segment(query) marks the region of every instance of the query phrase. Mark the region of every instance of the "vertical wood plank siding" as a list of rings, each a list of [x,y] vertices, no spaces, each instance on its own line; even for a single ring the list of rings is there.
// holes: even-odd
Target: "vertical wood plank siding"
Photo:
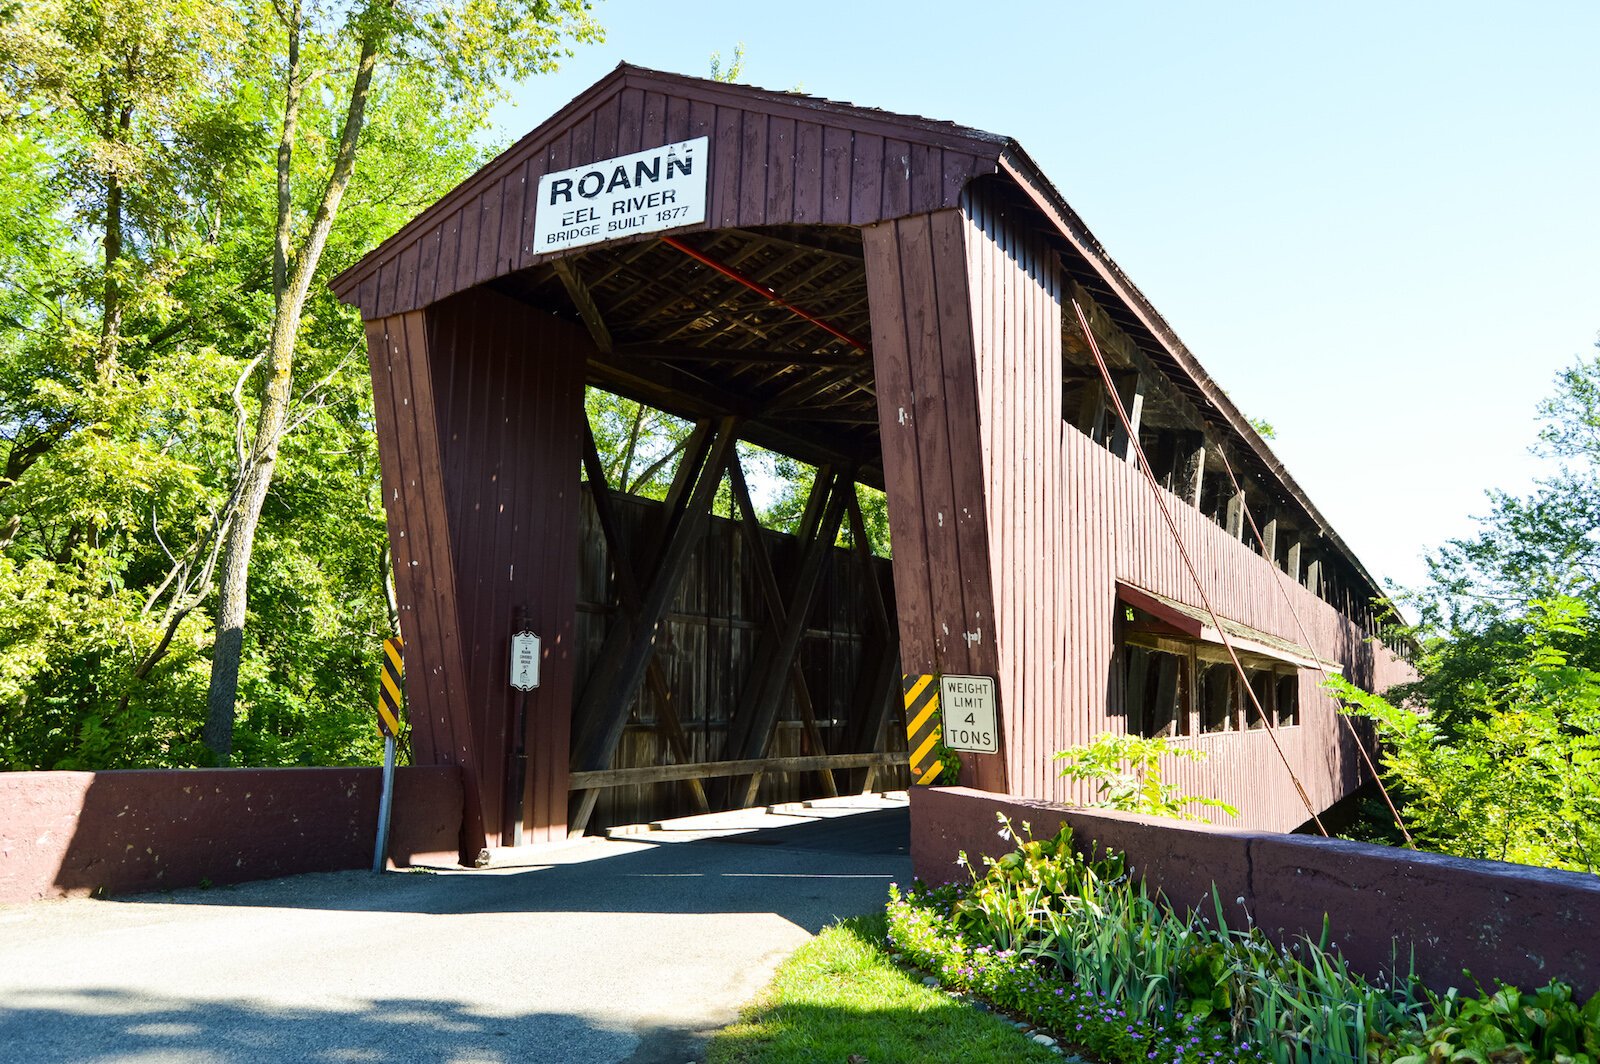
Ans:
[[[565,839],[570,716],[576,664],[574,627],[584,364],[593,344],[585,331],[487,290],[479,289],[435,305],[428,312],[432,350],[452,355],[433,364],[441,449],[448,472],[444,485],[455,566],[455,603],[465,667],[463,691],[482,758],[480,785],[488,833],[514,845],[500,816],[505,806],[503,752],[512,747],[517,695],[509,686],[509,638],[516,609],[525,607],[543,648],[540,686],[528,696],[526,741],[531,779],[523,803],[528,842]]]
[[[413,312],[366,324],[387,521],[394,558],[396,591],[407,664],[406,690],[415,764],[458,764],[463,772],[464,799],[461,860],[470,864],[485,843],[484,808],[479,796],[479,763],[466,704],[459,696],[464,677],[455,601],[454,568],[439,451],[431,362],[423,313]]]
[[[1060,561],[1089,599],[1070,618],[1074,631],[1060,649],[1067,670],[1087,680],[1069,690],[1057,723],[1034,759],[1038,763],[1052,751],[1085,740],[1098,730],[1126,730],[1119,684],[1110,677],[1114,661],[1115,583],[1118,579],[1198,607],[1202,604],[1156,505],[1154,493],[1137,470],[1071,427],[1062,427],[1061,436],[1064,482],[1073,498],[1063,515],[1067,533]],[[1213,606],[1222,616],[1298,643],[1303,641],[1293,615],[1297,612],[1314,650],[1359,685],[1378,690],[1411,677],[1410,668],[1380,643],[1366,641],[1356,625],[1302,586],[1276,576],[1273,565],[1174,495],[1160,488],[1174,516],[1182,539],[1200,571]],[[1218,797],[1244,810],[1236,825],[1281,830],[1308,820],[1284,766],[1264,730],[1203,734],[1184,741],[1209,752],[1205,762],[1179,762],[1169,767],[1171,777],[1184,791]],[[1290,764],[1319,811],[1346,795],[1360,780],[1358,755],[1315,671],[1302,668],[1299,672],[1300,725],[1277,730]],[[1070,793],[1059,779],[1037,779],[1028,794],[1067,800],[1084,796]]]
[[[1063,283],[1055,256],[1034,228],[1015,223],[995,199],[976,189],[963,198],[965,245],[972,318],[976,327],[977,405],[981,421],[983,481],[987,495],[989,559],[994,578],[999,683],[1003,691],[1009,777],[1013,792],[1032,794],[1048,792],[1049,747],[1071,688],[1095,682],[1095,675],[1065,673],[1060,648],[1094,622],[1093,614],[1072,612],[1060,603],[1068,574],[1063,572],[1060,446],[1062,375],[1061,295]]]
[[[998,670],[984,476],[982,464],[972,319],[960,211],[951,210],[868,226],[863,233],[884,470],[888,493],[903,671],[994,675]],[[985,789],[1006,791],[1004,739],[1000,755],[970,755],[970,778]]]
[[[516,703],[508,686],[508,642],[515,608],[527,606],[544,648],[541,685],[528,702],[531,789],[523,801],[530,842],[565,838],[567,753],[575,653],[573,639],[583,368],[591,343],[583,331],[481,288],[421,311],[368,325],[384,486],[408,664],[408,688],[416,762],[461,764],[467,772],[480,840],[463,844],[467,860],[475,856],[483,836],[500,843],[507,747]]]
[[[909,127],[904,119],[785,94],[736,89],[624,67],[569,104],[334,282],[340,297],[358,304],[368,321],[406,311],[547,260],[532,244],[538,181],[544,174],[682,139],[710,135],[707,222],[677,232],[727,227],[826,222],[866,225],[885,219],[955,207],[962,186],[975,175],[996,173],[1002,138],[916,118]],[[435,242],[435,270],[422,269],[423,248]],[[623,238],[619,244],[655,236]]]
[[[750,546],[737,521],[713,515],[675,593],[659,633],[655,654],[693,763],[728,760],[727,738],[758,660],[760,637],[771,621],[754,575]],[[876,749],[869,738],[862,752],[848,745],[856,710],[853,699],[862,675],[872,671],[883,648],[873,632],[866,579],[875,579],[893,611],[893,588],[889,562],[878,558],[867,571],[847,549],[829,550],[798,655],[827,754],[864,752]],[[579,690],[592,669],[618,609],[614,561],[585,486],[577,560],[577,634]],[[685,788],[679,783],[605,788],[599,797],[588,829],[658,820],[698,812]],[[645,683],[634,700],[612,768],[657,766],[677,761],[658,727],[663,707],[657,694]],[[610,498],[624,546],[635,566],[659,533],[662,503],[615,493]],[[808,746],[792,688],[784,691],[770,757],[820,753]],[[756,804],[802,800],[823,795],[816,773],[764,775]],[[794,537],[770,530],[762,534],[780,586],[787,586],[801,559],[800,543]],[[886,728],[882,751],[904,751],[906,738],[902,728]],[[905,786],[904,768],[879,770],[878,787]],[[889,697],[900,698],[897,684]]]
[[[1201,601],[1147,483],[1138,470],[1063,421],[1061,407],[1063,284],[1055,259],[1034,230],[978,186],[963,201],[974,326],[987,508],[1009,777],[1013,794],[1067,801],[1088,798],[1058,778],[1050,754],[1106,730],[1126,731],[1116,654],[1117,580],[1200,607]],[[1209,753],[1205,762],[1178,761],[1168,770],[1185,791],[1223,798],[1244,810],[1237,825],[1286,830],[1308,819],[1284,767],[1264,731],[1235,731],[1185,739]],[[1220,615],[1298,643],[1304,641],[1270,563],[1177,496],[1162,490],[1185,545],[1200,570],[1213,605]],[[1357,782],[1357,754],[1314,670],[1300,670],[1300,725],[1277,732],[1290,762],[1320,811],[1347,793]],[[1382,645],[1366,642],[1354,624],[1302,586],[1284,578],[1284,587],[1317,652],[1363,686],[1384,687],[1407,677],[1410,671]]]
[[[1066,423],[1062,408],[1064,273],[1044,229],[1069,238],[1215,412],[1236,426],[1241,417],[1015,148],[1006,139],[940,122],[620,66],[335,281],[337,294],[361,307],[367,331],[419,763],[459,763],[469,778],[464,855],[500,831],[511,697],[505,681],[512,610],[531,606],[546,652],[542,687],[530,700],[531,840],[565,835],[571,697],[587,643],[608,608],[600,561],[584,552],[587,612],[576,622],[582,381],[594,345],[585,331],[490,291],[485,284],[547,260],[533,245],[537,184],[544,174],[678,140],[708,135],[706,229],[823,223],[862,229],[884,476],[888,488],[900,652],[904,671],[997,676],[1001,706],[1001,753],[968,757],[967,783],[1028,796],[1074,800],[1049,755],[1104,730],[1126,729],[1117,645],[1119,580],[1198,607],[1201,600],[1139,471]],[[1271,563],[1170,493],[1180,535],[1221,615],[1315,649],[1364,686],[1381,689],[1410,670],[1314,594],[1287,580],[1288,607]],[[697,581],[665,630],[698,664],[668,669],[687,693],[681,709],[696,756],[721,756],[713,734],[755,638],[736,618],[754,617],[747,562],[727,529],[708,533]],[[1282,829],[1306,819],[1285,769],[1262,730],[1188,737],[1211,757],[1170,767],[1179,787],[1240,805],[1245,826]],[[1286,754],[1319,810],[1357,783],[1355,751],[1313,672],[1300,670],[1300,724],[1280,731]],[[860,650],[830,622],[811,625],[834,635],[807,643],[801,657],[831,703],[860,677]],[[619,765],[662,761],[654,730],[635,726],[625,739]],[[1020,214],[975,178],[1003,171],[1044,216]],[[649,796],[619,791],[606,796],[601,817],[627,819]],[[835,588],[818,608],[860,610],[851,594]],[[1277,466],[1282,488],[1316,511]]]

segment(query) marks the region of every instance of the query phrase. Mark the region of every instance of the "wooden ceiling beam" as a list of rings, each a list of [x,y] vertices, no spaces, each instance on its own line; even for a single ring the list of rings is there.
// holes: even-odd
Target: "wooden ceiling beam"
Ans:
[[[881,489],[883,485],[881,452],[874,433],[855,440],[837,425],[825,430],[810,430],[802,423],[776,425],[759,403],[746,396],[731,393],[666,363],[650,364],[611,356],[590,359],[587,367],[590,384],[690,420],[713,418],[729,412],[746,417],[740,439],[811,464],[861,464],[860,481]]]
[[[853,254],[821,242],[815,242],[803,239],[801,235],[805,230],[780,235],[775,233],[760,233],[746,229],[730,229],[724,231],[738,234],[747,238],[777,244],[804,249],[808,252],[826,256],[836,263],[841,263],[860,267],[864,266],[864,253],[859,248],[859,238],[856,244],[857,250]]]
[[[659,243],[652,243],[647,246],[665,263],[671,262],[666,268],[648,276],[638,278],[644,284],[659,285],[665,284],[668,277],[693,273],[696,266],[710,275],[710,271],[689,257],[672,252],[669,260],[667,254],[669,250]],[[626,325],[630,327],[646,325],[657,315],[675,302],[689,298],[696,289],[691,286],[670,287],[670,293],[627,320]],[[758,247],[748,246],[736,250],[728,259],[731,265],[739,266],[758,251]],[[729,281],[728,287],[731,291],[735,286]]]
[[[766,350],[707,348],[682,344],[628,343],[617,347],[618,353],[627,357],[670,362],[721,362],[765,366],[807,366],[830,367],[860,365],[864,356],[813,352],[790,352]]]
[[[603,352],[610,353],[614,346],[611,334],[601,313],[579,271],[577,259],[559,258],[553,261],[554,272],[562,283],[595,344]]]
[[[751,274],[749,279],[762,285],[807,254],[803,250],[795,250]],[[762,298],[759,294],[752,291],[745,285],[730,279],[726,285],[718,287],[726,294],[716,302],[708,306],[709,311],[721,310],[733,302],[734,296],[747,294],[756,298]],[[666,342],[678,338],[688,326],[685,326],[660,338]],[[738,265],[735,261],[722,264],[733,269]],[[771,302],[768,301],[760,305],[763,310]],[[701,293],[705,292],[710,286],[700,288]],[[686,293],[692,297],[699,293]],[[707,266],[708,271],[715,267]]]
[[[803,381],[799,382],[778,395],[766,405],[766,411],[775,415],[781,415],[784,411],[801,407],[834,389],[847,384],[858,374],[871,371],[871,364],[866,364],[847,371],[820,372]]]

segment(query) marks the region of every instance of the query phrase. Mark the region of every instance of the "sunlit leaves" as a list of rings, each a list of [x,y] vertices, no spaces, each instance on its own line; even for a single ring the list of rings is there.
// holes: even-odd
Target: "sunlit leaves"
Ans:
[[[276,5],[232,0],[47,1],[6,7],[0,30],[0,766],[80,768],[202,764],[199,741],[213,633],[207,607],[178,609],[175,576],[201,565],[232,487],[240,433],[260,403],[255,378],[235,389],[270,332],[277,131],[282,121],[286,28]],[[480,102],[496,87],[453,84],[450,79],[546,63],[559,49],[553,32],[490,40],[489,31],[549,8],[576,40],[589,33],[581,5],[513,3],[500,12],[456,4],[395,5],[372,91],[359,164],[313,283],[296,344],[297,377],[277,476],[261,517],[241,690],[238,764],[331,764],[370,761],[379,747],[371,720],[378,641],[391,630],[384,590],[386,538],[360,317],[335,300],[325,283],[482,163]],[[341,129],[358,38],[382,4],[310,3],[302,60],[306,86],[293,168],[293,220],[302,230],[315,211]],[[122,298],[116,365],[98,364],[108,281]],[[123,255],[106,264],[107,194],[114,179],[123,192]],[[426,57],[444,40],[487,50],[447,66]],[[424,10],[449,16],[432,30],[417,22]]]
[[[1375,722],[1382,745],[1382,765],[1386,780],[1398,791],[1410,829],[1422,847],[1455,855],[1600,871],[1600,672],[1575,664],[1558,640],[1583,633],[1589,610],[1573,597],[1532,602],[1522,624],[1521,639],[1498,641],[1495,666],[1457,685],[1453,714],[1448,720],[1368,694],[1336,676],[1328,682],[1347,707]]]

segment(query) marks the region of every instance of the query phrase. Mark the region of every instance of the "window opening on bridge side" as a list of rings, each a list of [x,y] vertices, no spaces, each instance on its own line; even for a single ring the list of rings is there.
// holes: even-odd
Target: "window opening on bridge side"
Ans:
[[[1119,617],[1118,666],[1127,732],[1145,737],[1179,737],[1265,729],[1268,720],[1278,727],[1299,725],[1299,668],[1282,661],[1241,650],[1240,656],[1248,682],[1267,719],[1256,712],[1223,648],[1214,643],[1172,632],[1160,618],[1125,604]]]

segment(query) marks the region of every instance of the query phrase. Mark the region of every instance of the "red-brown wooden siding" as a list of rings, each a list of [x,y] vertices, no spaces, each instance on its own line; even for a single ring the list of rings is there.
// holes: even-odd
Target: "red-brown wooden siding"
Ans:
[[[456,567],[457,610],[466,669],[466,693],[480,750],[506,750],[517,696],[509,686],[509,638],[516,608],[526,608],[533,630],[542,637],[541,685],[528,696],[526,741],[531,781],[523,802],[529,842],[565,838],[569,733],[575,666],[574,637],[584,366],[593,344],[584,330],[482,288],[438,304],[427,311],[433,348],[454,353],[434,366],[446,494]],[[484,760],[482,789],[489,835],[502,832],[504,765]]]
[[[1051,715],[1056,725],[1032,758],[1034,776],[1025,793],[1061,799],[1077,798],[1045,768],[1048,752],[1086,739],[1095,731],[1124,726],[1118,684],[1108,682],[1114,648],[1111,627],[1116,608],[1116,579],[1198,606],[1202,605],[1157,508],[1153,491],[1137,470],[1071,427],[1061,428],[1065,487],[1075,498],[1066,507],[1062,565],[1076,573],[1090,600],[1078,618],[1083,628],[1061,648],[1064,662],[1090,682],[1072,691],[1065,711]],[[1304,643],[1293,614],[1297,612],[1313,649],[1361,685],[1378,690],[1411,677],[1410,668],[1380,643],[1365,640],[1354,624],[1196,510],[1161,489],[1218,614],[1286,639]],[[1284,830],[1308,819],[1284,767],[1262,730],[1201,735],[1187,741],[1209,752],[1206,762],[1181,762],[1171,768],[1171,779],[1187,792],[1217,796],[1246,810],[1238,825]],[[1300,725],[1277,731],[1285,752],[1318,811],[1344,796],[1357,780],[1357,756],[1330,697],[1323,692],[1315,670],[1300,670]]]
[[[1058,649],[1096,619],[1079,605],[1085,600],[1062,566],[1062,518],[1059,434],[1061,419],[1061,276],[1056,257],[1035,229],[1013,222],[998,199],[975,188],[965,197],[963,226],[975,342],[990,564],[994,576],[995,632],[1012,790],[1035,795],[1051,719],[1066,703],[1065,692],[1096,681],[1095,677],[1069,675]]]
[[[334,282],[340,296],[357,304],[369,321],[415,308],[546,260],[533,246],[535,191],[543,174],[672,142],[709,135],[711,153],[706,223],[673,232],[797,223],[870,224],[885,219],[955,207],[964,186],[974,176],[996,172],[1003,138],[926,120],[887,115],[784,94],[729,88],[625,66],[573,101]]]
[[[461,845],[463,862],[473,860],[483,839],[483,811],[477,787],[478,759],[465,703],[459,697],[462,663],[454,603],[454,569],[447,518],[440,503],[444,497],[425,319],[420,311],[366,323],[385,506],[394,560],[396,593],[407,667],[406,690],[414,764],[455,764],[463,768],[464,818]]]
[[[378,425],[408,667],[408,690],[417,763],[458,763],[469,770],[468,795],[481,796],[482,830],[492,838],[502,830],[506,739],[515,705],[509,682],[508,643],[515,608],[527,607],[544,652],[540,687],[529,696],[527,745],[532,783],[524,804],[529,842],[565,838],[567,765],[571,706],[583,369],[591,341],[580,329],[481,288],[417,313],[387,319],[371,328]],[[390,483],[395,469],[411,470],[403,482]],[[410,423],[413,432],[396,434],[396,425]],[[400,450],[406,436],[418,453]]]
[[[981,457],[971,307],[968,297],[962,214],[952,210],[869,226],[863,232],[873,336],[872,347],[893,549],[902,670],[907,673],[997,674],[984,472]],[[1004,745],[1000,754],[972,758],[978,787],[1005,791]]]
[[[1033,228],[1009,214],[998,199],[976,187],[964,201],[985,479],[1008,774],[1012,793],[1064,801],[1089,797],[1058,778],[1050,754],[1106,730],[1125,729],[1114,660],[1117,579],[1199,607],[1201,600],[1141,473],[1061,420],[1063,282],[1053,255]],[[1162,491],[1216,610],[1223,616],[1295,642],[1304,642],[1284,590],[1319,655],[1379,690],[1410,675],[1407,667],[1380,644],[1365,642],[1355,625],[1178,497]],[[1240,826],[1288,829],[1308,819],[1284,767],[1261,730],[1202,735],[1186,741],[1209,751],[1204,763],[1180,762],[1170,769],[1173,781],[1189,792],[1217,796],[1246,810]],[[1301,670],[1300,725],[1277,733],[1290,761],[1319,811],[1346,794],[1356,779],[1356,754],[1314,672]]]

